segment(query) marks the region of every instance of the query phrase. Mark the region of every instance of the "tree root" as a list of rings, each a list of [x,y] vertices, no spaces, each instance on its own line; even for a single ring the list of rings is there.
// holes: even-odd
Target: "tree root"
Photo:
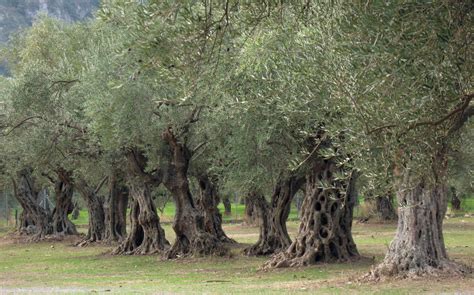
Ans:
[[[187,257],[193,257],[216,256],[230,256],[230,249],[223,244],[220,240],[213,236],[205,232],[201,232],[195,236],[193,240],[189,243],[186,238],[183,238],[184,242],[177,239],[173,245],[164,255],[164,259],[173,259]]]
[[[243,250],[244,255],[251,256],[265,256],[270,255],[281,252],[283,250],[285,250],[281,247],[281,243],[275,239],[268,239],[265,241],[259,241],[258,243],[251,246],[247,247]]]
[[[426,264],[414,267],[402,267],[398,264],[394,262],[384,262],[374,267],[371,271],[360,278],[360,282],[375,282],[384,281],[388,279],[411,279],[423,277],[463,277],[471,273],[472,273],[472,268],[468,266],[451,260],[446,259],[438,263],[438,266],[433,266]]]

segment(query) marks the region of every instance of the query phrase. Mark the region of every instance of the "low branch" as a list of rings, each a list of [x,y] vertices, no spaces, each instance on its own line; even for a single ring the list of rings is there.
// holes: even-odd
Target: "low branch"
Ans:
[[[474,92],[463,96],[463,102],[457,107],[446,115],[439,119],[435,121],[426,121],[416,122],[410,125],[402,132],[400,136],[407,133],[409,131],[422,126],[437,126],[441,124],[454,116],[459,113],[463,114],[459,120],[462,121],[461,126],[472,114],[470,116],[470,112],[473,112],[472,106],[468,106],[474,97]],[[386,129],[394,128],[401,126],[396,124],[388,124],[381,126],[368,131],[367,135]],[[458,125],[456,122],[454,126]],[[459,129],[460,127],[456,128]]]
[[[72,80],[58,80],[53,82],[50,87],[51,88],[56,85],[58,84],[62,84],[67,85],[72,84],[78,82],[80,82],[80,80],[76,79]]]
[[[36,119],[44,119],[40,116],[38,116],[34,115],[36,116],[31,116],[24,119],[17,124],[9,131],[5,134],[4,135],[4,136],[8,136],[10,134],[16,129],[20,127],[24,124],[28,122],[29,120]]]
[[[98,193],[104,184],[108,181],[108,177],[106,175],[97,186],[94,192],[96,194]]]

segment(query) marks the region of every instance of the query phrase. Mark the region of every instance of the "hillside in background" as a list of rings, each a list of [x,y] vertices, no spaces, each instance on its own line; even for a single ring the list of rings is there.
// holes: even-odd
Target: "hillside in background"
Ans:
[[[0,0],[0,44],[8,42],[10,35],[15,32],[31,25],[39,13],[46,13],[53,17],[68,21],[78,21],[90,17],[99,5],[100,0]],[[5,72],[5,69],[0,66],[0,73]]]

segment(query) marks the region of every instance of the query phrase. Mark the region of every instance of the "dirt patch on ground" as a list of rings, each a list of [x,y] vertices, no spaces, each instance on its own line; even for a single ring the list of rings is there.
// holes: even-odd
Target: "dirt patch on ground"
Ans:
[[[75,245],[84,238],[83,235],[67,236],[47,236],[40,241],[36,242],[31,240],[31,237],[26,235],[22,235],[16,232],[11,232],[0,238],[0,246],[6,246],[14,244],[30,244],[34,243],[37,244],[62,242],[60,243]]]

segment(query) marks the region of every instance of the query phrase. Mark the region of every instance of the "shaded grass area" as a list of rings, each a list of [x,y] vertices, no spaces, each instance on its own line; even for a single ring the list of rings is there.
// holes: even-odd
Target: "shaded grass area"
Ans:
[[[79,292],[151,293],[164,292],[187,294],[215,293],[246,294],[330,293],[335,294],[402,294],[456,292],[474,291],[474,281],[472,277],[461,280],[444,279],[432,280],[415,280],[400,282],[394,281],[381,284],[358,284],[355,279],[370,269],[371,265],[381,260],[395,230],[395,224],[355,224],[353,229],[354,237],[360,252],[365,258],[352,263],[324,264],[299,269],[283,269],[267,272],[258,271],[259,266],[267,259],[263,257],[245,257],[240,254],[240,248],[233,249],[233,258],[212,257],[164,261],[158,256],[109,256],[110,246],[101,245],[85,248],[72,247],[73,241],[55,242],[44,242],[36,244],[17,244],[6,238],[0,239],[0,293],[20,291],[42,291],[52,293],[66,290],[68,293]],[[474,218],[454,218],[446,221],[445,230],[446,244],[451,258],[472,265],[474,261]],[[243,226],[239,224],[225,224],[225,231],[240,243],[246,244],[255,242],[258,237],[258,228]],[[164,226],[167,237],[171,242],[175,238],[169,224]],[[288,227],[293,237],[298,227],[297,222],[289,222]]]

